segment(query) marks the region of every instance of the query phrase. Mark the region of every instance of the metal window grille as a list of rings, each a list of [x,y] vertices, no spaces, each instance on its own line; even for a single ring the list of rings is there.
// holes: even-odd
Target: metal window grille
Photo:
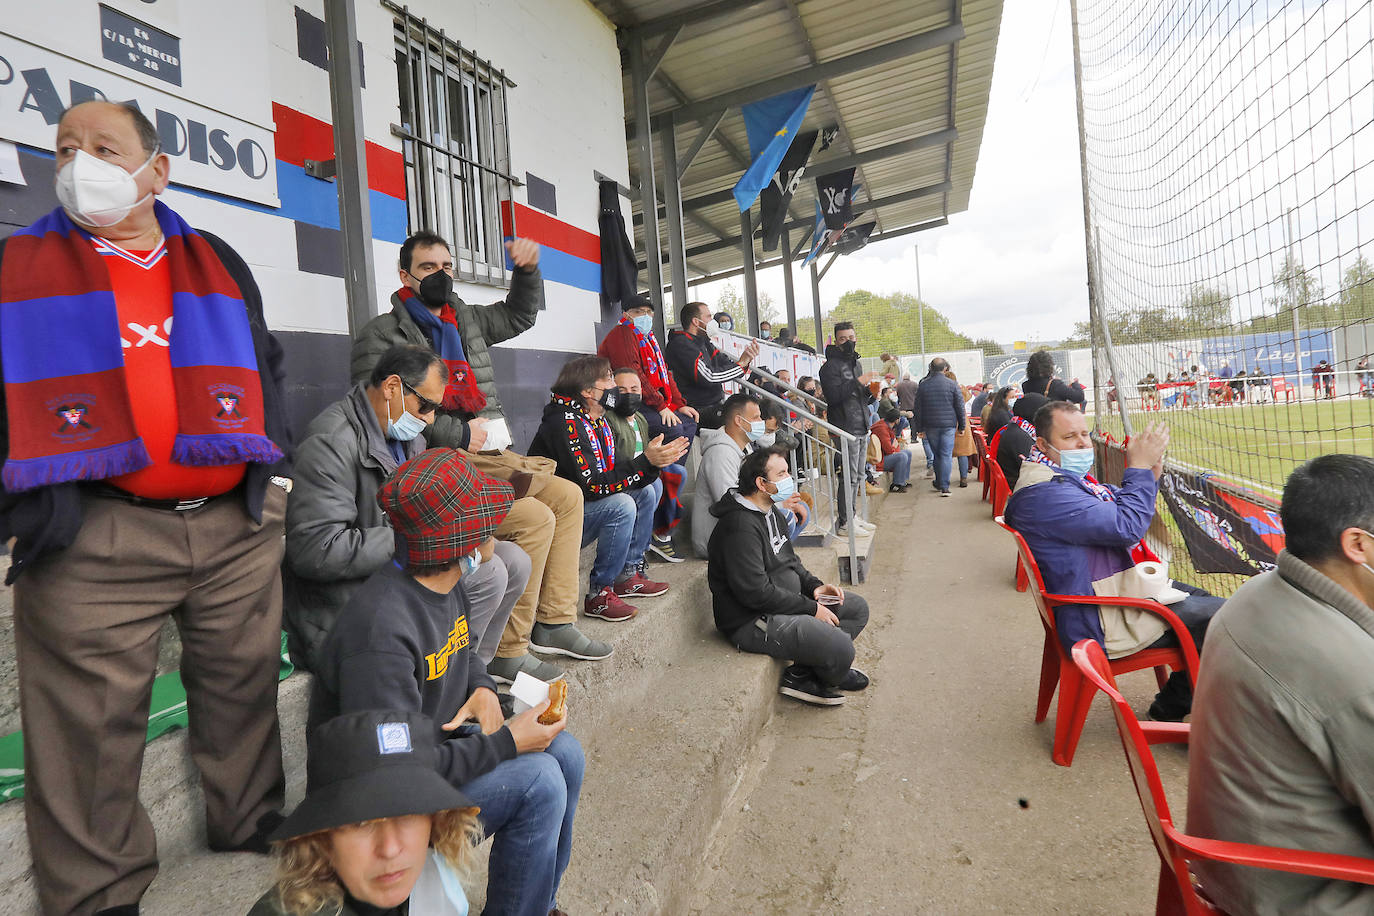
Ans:
[[[409,231],[431,230],[451,241],[458,279],[507,287],[509,280],[503,241],[514,234],[513,188],[522,183],[510,174],[507,90],[515,85],[502,71],[403,6],[382,0],[383,6],[394,14],[395,59],[398,73],[400,123],[391,125],[391,132],[403,141]]]

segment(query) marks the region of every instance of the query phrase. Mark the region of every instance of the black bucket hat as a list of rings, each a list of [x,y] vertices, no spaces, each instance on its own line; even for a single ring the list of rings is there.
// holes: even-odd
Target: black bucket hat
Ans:
[[[435,726],[431,719],[417,712],[369,711],[342,715],[319,726],[308,737],[307,796],[270,836],[269,841],[276,842],[373,819],[431,814],[444,810],[477,806],[439,774]]]

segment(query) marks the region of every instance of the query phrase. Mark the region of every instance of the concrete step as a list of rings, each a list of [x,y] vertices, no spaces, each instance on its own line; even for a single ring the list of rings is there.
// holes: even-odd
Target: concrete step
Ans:
[[[580,628],[615,645],[615,654],[603,663],[554,659],[568,671],[572,725],[588,754],[588,768],[578,820],[578,836],[562,899],[572,911],[631,913],[680,911],[722,805],[776,699],[778,662],[733,651],[714,633],[704,563],[693,560],[678,564],[654,563],[650,574],[671,584],[668,595],[639,601],[639,616],[619,624],[579,618]],[[140,793],[157,830],[162,870],[145,899],[144,913],[244,913],[270,882],[270,863],[259,856],[211,854],[206,850],[198,778],[186,752],[184,733],[172,733],[148,745]],[[21,803],[0,805],[0,913],[36,913]],[[304,795],[304,723],[311,678],[300,672],[282,683],[279,698],[290,807]],[[833,548],[803,550],[804,561],[823,578],[833,579],[835,559]],[[486,875],[475,873],[470,897],[479,902]],[[583,551],[581,569],[590,570],[594,547]]]

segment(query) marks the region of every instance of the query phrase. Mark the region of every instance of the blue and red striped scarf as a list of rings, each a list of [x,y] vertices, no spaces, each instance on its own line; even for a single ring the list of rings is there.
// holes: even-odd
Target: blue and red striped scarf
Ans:
[[[652,334],[641,331],[628,316],[624,316],[618,324],[628,327],[635,336],[637,344],[641,373],[653,388],[662,390],[668,388],[668,371],[661,349]]]
[[[448,379],[441,405],[448,410],[456,410],[475,415],[486,408],[487,402],[486,396],[479,388],[465,353],[456,317],[456,311],[451,304],[445,304],[436,317],[409,287],[401,286],[396,295],[417,325],[426,330],[426,335],[432,340],[435,350],[448,367]]]
[[[606,473],[614,467],[614,434],[611,426],[603,416],[594,420],[585,413],[585,407],[580,399],[557,394],[551,396],[553,402],[572,409],[580,426],[580,431],[586,433],[591,445],[597,473]],[[568,432],[571,438],[578,437],[578,430],[570,428]]]
[[[124,362],[118,312],[108,269],[86,233],[59,208],[9,238],[0,272],[0,342],[8,423],[9,454],[0,476],[6,491],[16,492],[74,480],[100,480],[149,467],[151,459],[134,423]],[[243,294],[208,242],[165,205],[157,201],[153,209],[164,237],[172,290],[173,320],[169,343],[179,425],[170,460],[188,466],[220,466],[247,462],[271,464],[281,459],[283,451],[265,435],[262,385]]]

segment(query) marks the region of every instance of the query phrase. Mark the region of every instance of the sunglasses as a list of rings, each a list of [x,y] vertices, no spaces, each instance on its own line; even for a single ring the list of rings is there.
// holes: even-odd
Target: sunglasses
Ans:
[[[440,403],[430,400],[421,395],[414,387],[402,381],[404,389],[415,397],[418,403],[418,414],[423,415],[437,412],[441,405]]]

